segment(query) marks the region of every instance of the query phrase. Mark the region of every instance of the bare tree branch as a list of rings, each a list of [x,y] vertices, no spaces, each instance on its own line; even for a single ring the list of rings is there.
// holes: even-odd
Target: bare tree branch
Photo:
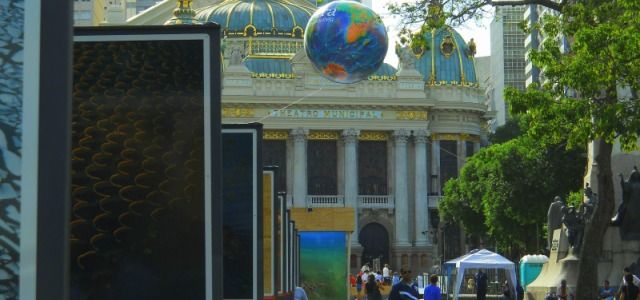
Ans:
[[[529,5],[534,4],[543,6],[554,10],[560,12],[563,7],[565,2],[564,0],[559,3],[552,0],[486,0],[486,3],[493,6],[510,6]]]

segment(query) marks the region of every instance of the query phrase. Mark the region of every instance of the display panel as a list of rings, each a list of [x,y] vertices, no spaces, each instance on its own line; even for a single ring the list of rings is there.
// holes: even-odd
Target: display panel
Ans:
[[[215,296],[214,263],[212,257],[219,243],[214,232],[220,227],[219,206],[215,205],[219,196],[218,170],[219,144],[219,95],[219,86],[210,78],[219,65],[210,60],[216,58],[217,32],[210,27],[182,27],[129,28],[77,29],[74,44],[72,118],[70,257],[71,263],[70,299],[222,299]]]
[[[342,299],[348,299],[347,288],[347,233],[343,232],[299,232],[300,285],[306,290],[309,300]]]
[[[272,168],[265,168],[262,179],[263,181],[263,191],[262,195],[263,205],[263,262],[263,285],[265,297],[269,296],[270,297],[275,296],[275,281],[276,257],[275,253],[276,249],[275,245],[276,215],[275,182],[275,170]]]
[[[223,233],[224,299],[257,299],[263,296],[262,278],[263,274],[262,255],[262,198],[262,181],[258,180],[262,174],[260,159],[261,125],[223,125],[222,136],[222,165],[223,179],[222,188],[223,210]]]

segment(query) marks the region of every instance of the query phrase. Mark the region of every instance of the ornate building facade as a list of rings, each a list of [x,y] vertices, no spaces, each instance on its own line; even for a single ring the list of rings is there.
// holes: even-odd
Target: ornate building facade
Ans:
[[[313,68],[304,51],[303,37],[306,24],[317,5],[303,0],[254,0],[194,1],[194,11],[189,0],[178,1],[178,9],[173,0],[165,0],[126,22],[131,25],[147,25],[216,22],[223,27],[223,123],[238,124],[257,122],[264,124],[263,160],[265,165],[279,165],[280,184],[277,189],[285,193],[289,207],[356,207],[356,220],[351,240],[351,269],[356,270],[364,262],[377,258],[397,269],[402,265],[412,265],[415,271],[428,271],[445,259],[466,252],[464,235],[459,229],[443,227],[438,221],[437,208],[445,182],[458,174],[467,157],[479,150],[488,119],[493,117],[487,110],[484,94],[476,77],[473,46],[469,46],[455,30],[446,27],[427,33],[428,47],[414,51],[396,48],[401,63],[398,69],[386,64],[364,81],[348,85],[334,83],[325,79]]]

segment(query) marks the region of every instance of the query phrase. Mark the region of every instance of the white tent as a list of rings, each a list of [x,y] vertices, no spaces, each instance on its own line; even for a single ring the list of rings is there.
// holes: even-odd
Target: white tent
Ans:
[[[444,264],[449,269],[454,267],[458,269],[456,278],[454,282],[454,299],[458,299],[458,296],[462,282],[465,269],[504,269],[508,274],[511,289],[512,289],[511,295],[516,295],[515,287],[516,283],[516,277],[515,264],[502,256],[485,249],[480,250],[474,250],[465,255],[449,261]]]

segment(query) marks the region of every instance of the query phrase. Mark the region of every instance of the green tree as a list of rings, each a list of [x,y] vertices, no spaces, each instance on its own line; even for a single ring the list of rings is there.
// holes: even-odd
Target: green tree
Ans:
[[[614,195],[611,165],[611,155],[614,142],[619,142],[624,150],[637,149],[638,135],[640,131],[640,103],[637,96],[640,79],[640,0],[566,0],[556,1],[544,0],[500,1],[478,0],[419,0],[406,6],[401,4],[391,7],[393,12],[402,15],[405,25],[424,24],[430,27],[426,8],[430,4],[442,8],[443,16],[457,19],[447,22],[453,25],[471,19],[478,13],[477,8],[488,5],[535,4],[546,6],[560,13],[558,17],[546,16],[540,29],[546,38],[540,50],[529,53],[534,64],[544,72],[545,84],[531,87],[524,93],[511,90],[506,93],[513,114],[524,114],[531,118],[532,125],[527,132],[542,143],[553,144],[561,140],[568,140],[568,146],[584,146],[591,141],[595,150],[594,159],[598,167],[596,172],[599,201],[591,222],[586,225],[581,247],[576,294],[577,299],[596,299],[594,291],[597,286],[597,264],[601,253],[603,238],[614,210]],[[562,52],[558,36],[565,36],[571,46],[570,52]],[[433,17],[430,24],[442,23],[441,17]],[[627,88],[633,91],[625,95],[619,93],[621,88]],[[567,91],[573,91],[569,97]]]
[[[507,90],[506,97],[511,106],[512,113],[526,115],[532,121],[527,133],[544,144],[552,144],[566,139],[569,146],[583,146],[592,141],[595,151],[594,158],[596,163],[598,203],[591,222],[586,224],[579,259],[576,299],[595,299],[594,289],[598,286],[597,267],[602,247],[603,238],[614,210],[614,194],[611,165],[612,146],[617,140],[626,151],[636,148],[640,129],[640,104],[635,93],[620,93],[625,88],[636,92],[640,87],[640,0],[582,0],[563,7],[561,16],[546,16],[540,29],[546,38],[539,50],[532,50],[529,57],[543,72],[546,81],[540,86],[531,86],[525,93],[514,90]],[[562,46],[560,36],[567,37],[571,50],[564,53],[560,50]]]
[[[540,235],[530,234],[534,232],[540,232],[546,218],[546,214],[549,204],[556,195],[566,196],[572,191],[580,188],[585,162],[584,152],[576,150],[567,151],[562,147],[541,147],[532,139],[525,136],[485,148],[473,156],[467,161],[458,178],[448,181],[444,190],[444,199],[440,202],[439,209],[443,219],[451,219],[461,223],[467,233],[478,236],[488,234],[488,238],[496,241],[501,249],[508,249],[510,253],[519,254],[524,252],[533,253],[545,246],[540,243]]]

